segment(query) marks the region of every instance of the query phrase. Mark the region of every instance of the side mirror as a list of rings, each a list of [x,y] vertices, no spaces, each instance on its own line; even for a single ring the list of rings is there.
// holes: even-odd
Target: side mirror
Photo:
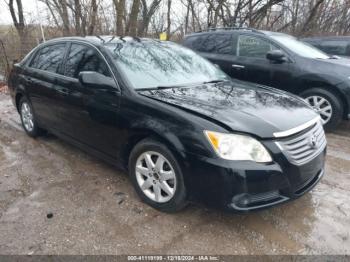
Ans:
[[[91,88],[116,88],[116,84],[113,78],[112,77],[108,77],[100,73],[92,71],[84,71],[79,73],[78,78],[80,83],[84,86]]]
[[[287,62],[287,58],[285,54],[280,50],[271,50],[273,51],[269,51],[266,55],[266,58],[271,61],[278,63],[282,63]]]

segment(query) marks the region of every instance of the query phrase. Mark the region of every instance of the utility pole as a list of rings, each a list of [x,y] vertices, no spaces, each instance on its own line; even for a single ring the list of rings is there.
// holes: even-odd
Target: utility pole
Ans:
[[[41,20],[41,18],[38,5],[38,0],[36,0],[36,4],[37,14],[39,20],[39,24],[41,32],[41,34],[43,42],[44,42],[46,41],[43,28]]]

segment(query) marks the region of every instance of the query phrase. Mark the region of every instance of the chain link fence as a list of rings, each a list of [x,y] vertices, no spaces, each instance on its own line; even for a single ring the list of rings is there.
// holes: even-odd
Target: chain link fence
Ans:
[[[29,51],[36,45],[37,45],[38,41],[37,37],[31,35],[29,30],[21,41],[14,27],[9,26],[0,28],[0,81],[6,81],[6,77],[7,77],[10,69],[14,62],[19,61],[23,58],[25,54]]]
[[[7,78],[13,64],[21,60],[25,55],[42,41],[39,26],[33,25],[27,25],[25,31],[22,41],[19,36],[15,27],[8,25],[0,25],[0,88],[4,86],[6,83]],[[56,28],[47,26],[44,30],[45,30],[45,36],[46,40],[62,36],[62,32]],[[173,34],[171,40],[172,41],[177,42],[181,42],[182,34]],[[159,38],[159,34],[148,34],[147,37],[154,38]]]
[[[23,37],[21,41],[19,36],[16,30],[13,26],[0,26],[0,85],[4,85],[13,64],[19,61],[31,50],[41,42],[41,38],[39,28],[36,26],[27,26]],[[53,38],[59,36],[60,32],[54,29],[50,30],[47,30],[47,39]]]

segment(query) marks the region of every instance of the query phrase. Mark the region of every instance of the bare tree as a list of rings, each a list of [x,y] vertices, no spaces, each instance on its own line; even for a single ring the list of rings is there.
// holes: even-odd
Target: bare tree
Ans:
[[[128,35],[135,36],[156,36],[161,32],[167,32],[167,36],[175,41],[185,34],[212,27],[247,26],[267,30],[286,32],[297,36],[316,35],[343,35],[350,34],[350,0],[221,0],[101,0],[38,0],[46,4],[48,20],[45,26],[47,31],[53,31],[55,36],[76,34],[83,35],[100,33],[105,34],[115,32],[120,36]],[[12,19],[22,43],[28,28],[25,24],[22,4],[23,0],[3,0],[8,4]]]
[[[315,23],[320,5],[325,1],[323,0],[317,0],[315,4],[314,4],[310,10],[309,15],[305,21],[303,26],[299,34],[304,34],[308,31],[313,29],[315,27]]]
[[[122,36],[124,35],[124,31],[123,22],[125,18],[124,19],[125,11],[125,0],[115,0],[113,1],[115,6],[116,12],[116,31],[118,36]]]
[[[25,53],[26,49],[25,44],[25,33],[26,35],[25,28],[25,23],[24,18],[22,1],[20,0],[16,0],[16,6],[15,8],[14,1],[15,0],[10,0],[8,4],[12,19],[14,25],[16,29],[19,36],[20,42],[20,56],[21,56]],[[16,15],[16,11],[17,9],[17,13]]]
[[[68,6],[66,0],[43,0],[43,1],[46,5],[50,11],[53,15],[56,22],[58,25],[58,20],[54,12],[55,11],[61,19],[62,23],[62,32],[64,36],[66,36],[70,35],[70,27],[68,11]]]
[[[74,18],[75,16],[75,31],[77,35],[82,35],[82,31],[81,24],[82,16],[81,5],[80,0],[74,0],[75,13]]]
[[[133,0],[133,1],[129,18],[129,21],[127,25],[126,32],[131,36],[136,36],[137,34],[137,24],[138,16],[140,8],[140,0]]]
[[[170,38],[171,28],[171,8],[172,0],[168,0],[167,3],[167,28],[166,32],[167,36],[167,40],[171,39]]]
[[[96,0],[91,0],[91,16],[90,14],[91,19],[89,27],[88,32],[89,35],[93,35],[96,23],[98,7]]]
[[[153,0],[149,6],[147,5],[147,1],[145,0],[141,0],[142,6],[142,21],[140,24],[138,32],[138,35],[143,36],[146,34],[147,34],[149,25],[152,17],[159,8],[159,6],[161,2],[161,0]]]
[[[60,12],[61,10],[61,16],[63,23],[63,35],[68,36],[66,35],[70,35],[69,21],[68,12],[67,4],[66,0],[62,0],[58,2],[55,1],[57,0],[53,0],[56,2],[56,6],[59,7],[59,3],[60,3],[61,7]]]

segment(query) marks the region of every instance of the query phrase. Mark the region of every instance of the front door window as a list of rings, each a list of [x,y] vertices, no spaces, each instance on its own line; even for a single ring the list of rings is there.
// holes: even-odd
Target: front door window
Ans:
[[[260,58],[266,58],[266,54],[270,51],[279,48],[277,48],[266,40],[257,37],[246,35],[240,35],[238,40],[237,51],[237,56],[243,57]]]

